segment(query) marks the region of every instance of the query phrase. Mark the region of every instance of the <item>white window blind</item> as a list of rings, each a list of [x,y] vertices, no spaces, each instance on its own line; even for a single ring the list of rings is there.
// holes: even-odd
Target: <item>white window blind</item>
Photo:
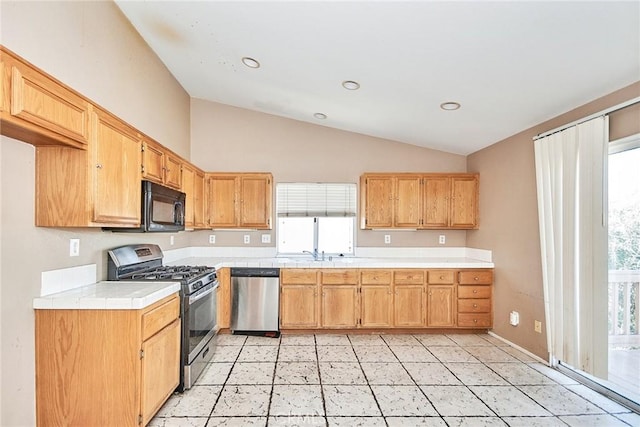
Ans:
[[[351,217],[356,216],[356,184],[352,183],[278,183],[276,187],[276,207],[277,215],[281,217]]]

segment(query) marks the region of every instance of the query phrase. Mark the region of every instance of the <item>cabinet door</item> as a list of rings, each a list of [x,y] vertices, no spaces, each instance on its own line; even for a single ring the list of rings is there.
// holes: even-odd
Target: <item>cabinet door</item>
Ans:
[[[393,227],[393,178],[390,176],[367,176],[364,180],[365,182],[363,195],[364,199],[361,207],[361,211],[364,216],[361,222],[361,228]]]
[[[418,327],[424,325],[425,314],[424,289],[424,285],[396,285],[394,288],[394,326],[399,327]]]
[[[365,285],[361,287],[361,308],[360,325],[363,327],[392,327],[393,300],[390,285],[384,286]]]
[[[205,206],[204,183],[205,178],[204,173],[200,171],[196,171],[194,179],[194,187],[193,194],[194,192],[193,202],[194,224],[195,228],[205,228]]]
[[[79,148],[85,148],[89,138],[89,102],[49,77],[23,63],[10,61],[6,66],[11,76],[10,115],[23,121],[22,125],[28,128],[27,132],[32,131],[36,132],[43,130],[47,136],[56,134],[61,136],[61,142],[67,142]]]
[[[164,166],[164,152],[160,146],[144,140],[142,147],[142,175],[144,179],[158,183],[163,185],[164,172],[163,174]]]
[[[321,314],[321,326],[327,328],[355,328],[357,325],[357,286],[351,285],[323,285],[322,289]]]
[[[219,282],[219,286],[217,290],[217,320],[219,328],[230,328],[231,312],[231,283],[230,268],[226,267],[217,271],[217,277]]]
[[[183,192],[186,194],[185,203],[185,228],[193,228],[195,221],[194,217],[195,195],[194,188],[195,190],[195,170],[191,167],[185,164],[182,174],[182,183],[181,187]]]
[[[165,154],[164,173],[164,184],[174,189],[181,190],[182,176],[182,161],[178,158],[174,156],[169,153]]]
[[[208,177],[208,195],[209,217],[209,225],[212,227],[236,227],[238,223],[236,212],[237,184],[238,179],[236,175],[216,175]]]
[[[455,326],[455,308],[454,304],[455,300],[455,293],[453,285],[429,285],[427,289],[427,326],[434,327],[446,327]]]
[[[421,176],[398,176],[395,181],[395,195],[394,226],[399,227],[406,227],[417,228],[419,227],[422,215]]]
[[[110,115],[96,109],[92,115],[92,135],[91,148],[94,161],[92,165],[94,181],[93,192],[93,221],[99,223],[138,225],[140,223],[141,209],[140,158],[140,143],[134,130]]]
[[[272,188],[270,175],[247,175],[240,177],[240,192],[241,196],[240,205],[240,227],[246,227],[266,229],[271,228],[271,210]]]
[[[423,198],[424,202],[423,209],[423,219],[422,228],[445,228],[449,226],[450,184],[450,177],[424,177],[424,183]]]
[[[175,321],[147,340],[142,345],[143,356],[142,361],[141,402],[142,425],[146,425],[158,409],[173,392],[180,382],[180,320],[176,319]]]
[[[287,285],[281,287],[280,318],[281,327],[294,329],[297,328],[314,328],[318,327],[318,287],[315,285]]]
[[[450,227],[454,228],[471,229],[478,227],[478,176],[469,176],[467,177],[453,177],[451,180],[451,188],[450,223]]]

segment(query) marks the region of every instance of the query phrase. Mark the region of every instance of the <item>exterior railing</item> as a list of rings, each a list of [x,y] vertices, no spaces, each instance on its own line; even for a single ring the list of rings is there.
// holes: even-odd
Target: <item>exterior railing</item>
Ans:
[[[610,270],[608,283],[609,301],[609,336],[621,336],[640,335],[640,270]]]

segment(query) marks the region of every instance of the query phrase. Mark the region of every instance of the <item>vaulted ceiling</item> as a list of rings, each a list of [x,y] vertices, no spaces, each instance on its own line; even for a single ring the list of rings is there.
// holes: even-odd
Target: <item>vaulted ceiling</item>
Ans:
[[[135,1],[115,0],[119,7],[191,97],[222,103],[284,117],[459,154],[468,154],[640,79],[640,1],[562,2],[519,1],[506,2],[422,1]],[[448,112],[439,106],[447,101],[460,103],[460,109]],[[245,66],[241,59],[251,58],[259,62],[259,69]],[[342,83],[353,80],[361,86],[356,90],[346,90]]]

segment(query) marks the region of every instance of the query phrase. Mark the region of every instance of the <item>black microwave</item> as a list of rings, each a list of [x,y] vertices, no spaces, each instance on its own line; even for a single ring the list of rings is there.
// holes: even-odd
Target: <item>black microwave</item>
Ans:
[[[142,180],[141,227],[133,228],[120,228],[108,227],[102,228],[105,230],[125,232],[176,232],[185,230],[185,201],[186,197],[185,193],[172,189],[150,181]]]

